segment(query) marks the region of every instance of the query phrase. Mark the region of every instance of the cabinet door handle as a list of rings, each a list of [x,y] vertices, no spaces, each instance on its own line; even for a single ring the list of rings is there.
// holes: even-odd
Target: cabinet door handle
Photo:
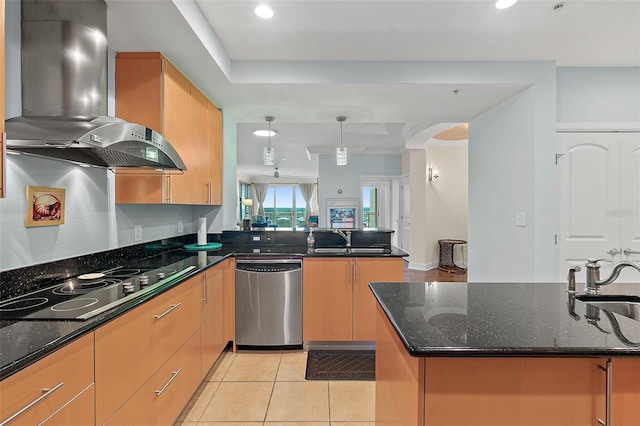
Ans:
[[[177,371],[173,372],[172,371],[172,376],[160,390],[156,390],[155,392],[157,397],[159,397],[172,382],[178,375],[181,371],[181,369],[180,367]]]
[[[203,277],[204,293],[204,297],[202,300],[206,305],[208,302],[208,285],[207,274],[205,273],[204,272]]]
[[[160,319],[174,310],[182,304],[180,303],[176,303],[178,304],[171,305],[171,307],[166,311],[161,314],[155,316],[156,319]]]
[[[355,273],[355,277],[354,284],[358,282],[359,276],[359,263],[357,259],[354,260]]]
[[[606,392],[605,407],[605,412],[606,420],[604,421],[598,418],[598,423],[603,426],[612,426],[611,420],[612,396],[612,363],[611,359],[608,359],[605,367],[600,366],[598,367],[606,372],[606,387],[605,394]]]
[[[0,426],[3,426],[9,423],[33,407],[49,396],[61,387],[63,386],[63,382],[61,382],[52,388],[48,389],[43,389],[43,395],[42,395],[25,406],[17,412],[12,415],[1,423],[0,422]]]

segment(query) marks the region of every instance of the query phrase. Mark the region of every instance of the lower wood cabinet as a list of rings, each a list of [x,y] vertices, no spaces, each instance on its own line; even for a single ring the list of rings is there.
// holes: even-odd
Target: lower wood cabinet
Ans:
[[[372,341],[376,339],[375,320],[376,300],[368,286],[370,282],[402,282],[402,258],[305,258],[303,272],[303,337],[305,341]]]
[[[224,304],[224,277],[226,264],[218,264],[200,274],[204,289],[204,293],[202,301],[202,377],[206,376],[218,357],[226,346],[228,342],[225,335],[224,322],[225,307]]]
[[[152,376],[166,363],[201,326],[202,288],[200,277],[195,276],[96,330],[95,368],[96,380],[96,424],[103,424]],[[198,375],[201,375],[201,363],[198,359]]]
[[[556,425],[571,426],[597,425],[606,419],[606,372],[603,368],[608,360],[595,358],[465,358],[413,357],[408,354],[382,309],[377,307],[376,372],[376,425],[412,426],[417,425],[459,426],[466,425],[518,426]],[[637,424],[640,413],[640,358],[613,358],[612,362],[611,425],[622,426]]]
[[[107,422],[108,425],[137,426],[144,426],[169,425],[173,424],[189,399],[195,392],[201,381],[201,360],[202,342],[201,331],[200,329],[165,363],[158,370]]]
[[[0,402],[0,423],[13,418],[8,424],[24,425],[39,424],[46,420],[46,424],[75,425],[93,424],[94,414],[94,363],[94,333],[89,333],[23,370],[0,382],[0,394],[3,398]]]

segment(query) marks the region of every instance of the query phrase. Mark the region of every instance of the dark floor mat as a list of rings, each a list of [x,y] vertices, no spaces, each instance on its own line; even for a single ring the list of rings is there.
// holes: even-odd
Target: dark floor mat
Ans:
[[[375,351],[359,350],[310,350],[308,353],[305,379],[310,380],[375,380]]]

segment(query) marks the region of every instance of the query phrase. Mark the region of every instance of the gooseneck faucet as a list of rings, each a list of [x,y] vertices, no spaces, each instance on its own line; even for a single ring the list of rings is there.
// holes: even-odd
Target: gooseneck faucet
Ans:
[[[346,233],[340,229],[333,229],[333,232],[336,233],[346,240],[346,247],[351,247],[351,231],[346,231]]]
[[[611,275],[605,279],[600,280],[600,266],[597,262],[604,261],[611,261],[607,259],[600,259],[588,258],[586,265],[586,276],[584,292],[587,294],[600,294],[600,286],[611,284],[617,279],[622,269],[630,267],[640,272],[640,267],[634,263],[629,261],[622,261],[614,265]]]

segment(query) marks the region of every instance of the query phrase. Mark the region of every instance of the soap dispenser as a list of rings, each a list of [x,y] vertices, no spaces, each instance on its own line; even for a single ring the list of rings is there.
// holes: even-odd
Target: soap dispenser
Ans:
[[[312,228],[309,228],[309,233],[307,237],[308,252],[309,251],[313,251],[314,246],[315,242],[315,238],[314,237]]]

